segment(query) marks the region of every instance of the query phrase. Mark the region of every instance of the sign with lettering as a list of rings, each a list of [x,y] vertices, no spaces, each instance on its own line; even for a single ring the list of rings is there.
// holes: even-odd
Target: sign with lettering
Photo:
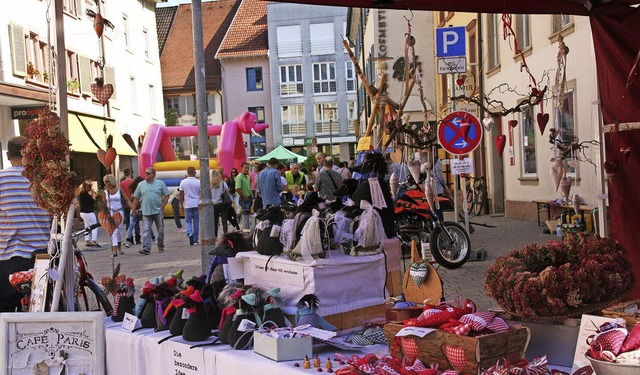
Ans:
[[[300,287],[304,286],[303,264],[289,264],[272,259],[268,264],[265,271],[265,266],[267,263],[267,259],[260,259],[253,257],[249,259],[250,265],[250,271],[252,276],[258,279],[262,279],[281,284],[287,284]]]
[[[36,106],[32,107],[11,107],[11,119],[33,119],[37,118],[40,111],[44,109],[44,106]]]
[[[37,373],[36,369],[49,368],[49,373],[86,374],[104,374],[105,370],[104,317],[104,312],[76,312],[50,313],[6,313],[0,314],[0,337],[3,349],[0,353],[0,366],[5,366],[1,373]]]
[[[466,55],[466,28],[463,26],[453,27],[436,28],[436,53],[437,57],[457,57]]]
[[[472,158],[465,158],[461,159],[450,159],[451,173],[454,175],[466,174],[470,174],[474,173],[474,167]]]
[[[186,344],[176,341],[169,340],[162,344],[162,345],[167,347],[162,350],[168,350],[170,355],[163,356],[168,363],[166,367],[168,373],[178,375],[195,375],[205,373],[204,360],[204,348],[196,348],[190,349],[191,344]]]
[[[141,327],[141,322],[138,317],[134,315],[126,312],[122,322],[122,328],[130,332],[132,332],[137,328]]]

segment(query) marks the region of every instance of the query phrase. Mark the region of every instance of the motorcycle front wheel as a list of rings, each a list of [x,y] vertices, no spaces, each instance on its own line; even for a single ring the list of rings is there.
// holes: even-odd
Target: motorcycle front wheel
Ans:
[[[433,258],[442,266],[449,269],[453,269],[461,267],[469,258],[471,246],[469,237],[465,229],[460,225],[456,223],[447,221],[433,229],[430,238],[430,247]],[[447,231],[451,238],[447,235]]]

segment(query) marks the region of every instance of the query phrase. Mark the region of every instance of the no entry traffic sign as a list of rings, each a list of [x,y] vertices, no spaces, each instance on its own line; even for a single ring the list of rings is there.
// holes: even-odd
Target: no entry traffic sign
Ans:
[[[469,112],[461,111],[457,111],[451,113],[444,118],[438,129],[438,140],[442,147],[448,152],[455,155],[464,155],[469,153],[476,149],[482,139],[482,126],[476,117]]]

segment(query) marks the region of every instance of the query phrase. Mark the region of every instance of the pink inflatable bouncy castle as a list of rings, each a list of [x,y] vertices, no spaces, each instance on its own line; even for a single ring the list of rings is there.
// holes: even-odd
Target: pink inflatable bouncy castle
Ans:
[[[221,125],[207,125],[207,132],[210,137],[220,135],[217,157],[218,165],[224,167],[224,171],[229,171],[234,167],[240,169],[241,164],[246,161],[246,153],[242,134],[251,134],[252,130],[259,133],[270,125],[263,123],[256,123],[256,114],[249,112],[245,112],[232,121],[228,121]],[[197,136],[197,126],[173,126],[169,127],[157,124],[151,124],[148,129],[139,154],[139,170],[142,175],[148,166],[153,166],[156,162],[177,161],[171,142],[171,138],[176,137]]]

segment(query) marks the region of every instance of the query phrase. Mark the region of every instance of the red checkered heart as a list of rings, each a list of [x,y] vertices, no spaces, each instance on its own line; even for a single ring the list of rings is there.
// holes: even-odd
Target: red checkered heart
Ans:
[[[503,319],[499,317],[495,317],[487,326],[486,328],[494,332],[504,332],[508,330],[509,326]]]
[[[403,352],[406,358],[407,357],[413,359],[417,358],[419,351],[416,343],[414,339],[413,338],[405,337],[401,337],[401,347]]]
[[[112,84],[107,84],[101,86],[97,84],[91,84],[91,92],[102,105],[106,105],[111,96],[113,95],[114,89]]]
[[[458,371],[449,369],[450,370],[446,370],[439,375],[460,375]]]
[[[590,344],[591,348],[595,350],[610,351],[616,356],[620,353],[621,348],[627,336],[628,332],[625,328],[616,328],[604,332],[598,333],[592,340]]]
[[[451,329],[454,334],[466,336],[470,332],[472,328],[472,324],[468,323],[464,324],[461,324],[457,326],[453,327],[451,327]]]
[[[487,323],[484,319],[479,316],[475,314],[466,314],[459,319],[461,323],[466,323],[471,324],[471,328],[475,331],[481,331],[485,329],[487,325]]]
[[[449,362],[453,368],[459,372],[463,370],[467,363],[466,355],[465,354],[464,349],[460,347],[456,347],[445,343],[444,348],[445,354]]]
[[[426,371],[428,369],[424,365],[419,359],[415,359],[415,360],[411,366],[407,366],[406,369],[418,372]]]
[[[393,368],[393,367],[388,364],[384,364],[379,370],[378,375],[400,375],[400,373]]]
[[[376,370],[374,366],[368,363],[361,365],[357,368],[361,371],[367,374],[374,374]]]
[[[496,314],[495,312],[476,312],[475,315],[483,319],[487,324],[489,323],[495,318]]]

